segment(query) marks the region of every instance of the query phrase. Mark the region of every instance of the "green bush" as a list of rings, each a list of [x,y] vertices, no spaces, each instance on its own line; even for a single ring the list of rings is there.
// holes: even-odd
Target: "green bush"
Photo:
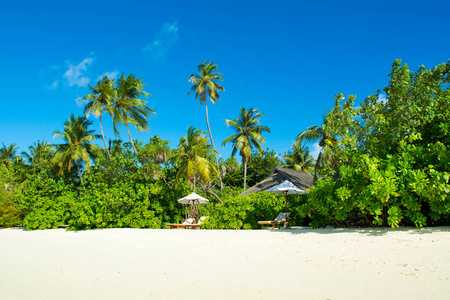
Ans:
[[[285,195],[277,195],[265,192],[256,193],[244,196],[238,196],[239,191],[233,190],[225,190],[222,194],[223,204],[217,203],[208,204],[202,211],[203,215],[210,216],[203,222],[203,227],[209,229],[258,229],[258,221],[272,220],[281,212],[285,211]],[[304,196],[294,195],[288,195],[288,209],[291,213],[290,219],[297,225],[302,225],[303,219],[299,213],[298,207],[303,200]]]
[[[24,216],[23,225],[27,230],[56,228],[69,222],[71,209],[78,198],[78,193],[73,184],[69,183],[63,178],[54,178],[42,173],[38,174],[29,175],[23,190],[22,196],[20,200],[20,208],[21,212]]]
[[[0,227],[11,227],[16,226],[21,224],[22,218],[19,207],[17,201],[21,193],[20,189],[15,188],[14,184],[15,182],[15,171],[10,164],[0,163]]]

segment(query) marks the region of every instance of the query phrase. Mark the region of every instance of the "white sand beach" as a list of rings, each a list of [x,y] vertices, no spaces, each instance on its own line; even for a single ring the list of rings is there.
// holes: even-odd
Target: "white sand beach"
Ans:
[[[322,229],[296,228],[289,230],[255,230],[251,231],[213,230],[182,230],[111,229],[71,232],[63,229],[26,232],[19,229],[0,229],[0,299],[233,299],[450,299],[450,227],[419,229]]]

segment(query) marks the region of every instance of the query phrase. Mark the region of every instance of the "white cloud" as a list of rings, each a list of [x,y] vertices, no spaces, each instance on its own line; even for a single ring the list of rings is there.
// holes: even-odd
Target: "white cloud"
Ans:
[[[110,79],[112,80],[117,78],[119,72],[118,71],[115,71],[111,72],[106,72],[101,75],[97,78],[97,82],[98,81],[104,77],[105,76],[106,76]]]
[[[90,66],[94,59],[90,58],[85,58],[82,62],[77,65],[70,65],[69,63],[69,67],[68,70],[64,73],[64,77],[67,81],[67,85],[70,86],[74,86],[74,85],[82,87],[88,84],[90,80],[88,77],[85,77],[85,72],[87,71],[87,67]]]
[[[311,150],[310,154],[316,161],[318,157],[320,152],[321,152],[322,148],[322,147],[319,146],[319,142],[317,142],[312,145],[312,150]]]
[[[75,99],[75,104],[76,102],[77,107],[82,107],[86,104],[82,101],[79,100],[83,97],[80,96],[77,96]]]
[[[47,89],[52,90],[56,89],[58,85],[58,81],[55,80],[51,85],[47,87]]]
[[[164,61],[167,53],[172,46],[177,42],[179,38],[178,33],[178,26],[177,21],[171,22],[173,23],[167,22],[164,24],[162,29],[155,34],[155,39],[143,49],[145,52],[149,52],[155,61]]]

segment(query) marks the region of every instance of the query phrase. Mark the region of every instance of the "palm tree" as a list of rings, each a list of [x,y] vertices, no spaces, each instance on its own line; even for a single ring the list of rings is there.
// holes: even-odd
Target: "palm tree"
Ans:
[[[22,151],[21,155],[29,165],[34,166],[49,160],[53,157],[53,154],[52,145],[48,143],[45,141],[40,142],[40,140],[36,141],[33,145],[28,147],[29,151],[29,153]]]
[[[212,147],[214,151],[216,166],[218,168],[218,160],[217,155],[218,153],[215,148],[209,123],[207,100],[208,98],[214,104],[216,100],[220,100],[219,91],[224,91],[224,88],[217,82],[224,80],[220,77],[224,74],[213,71],[217,70],[217,65],[214,65],[212,60],[211,62],[205,61],[205,64],[200,63],[197,67],[200,75],[192,74],[189,79],[189,82],[193,83],[193,85],[188,93],[188,97],[190,94],[190,92],[195,92],[195,99],[200,101],[201,104],[205,104],[206,121],[210,139]],[[221,185],[221,189],[223,189],[223,185],[221,177],[219,173],[219,178]]]
[[[332,165],[332,168],[336,168],[334,161],[332,145],[336,142],[335,138],[327,135],[323,127],[326,126],[328,117],[333,111],[331,110],[323,116],[323,126],[315,126],[315,125],[309,127],[304,131],[298,134],[296,138],[295,142],[301,145],[308,142],[314,142],[319,141],[319,146],[322,148],[316,161],[314,171],[314,175],[315,179],[320,178],[320,171],[327,165]]]
[[[230,156],[225,160],[221,159],[219,160],[220,166],[219,165],[220,172],[223,178],[227,173],[232,173],[239,172],[240,169],[240,165],[236,158],[234,156]]]
[[[187,135],[181,138],[179,144],[175,158],[176,164],[179,168],[176,177],[177,184],[181,177],[185,177],[195,192],[195,182],[197,176],[205,182],[210,182],[211,175],[211,171],[215,173],[218,177],[219,174],[214,165],[207,159],[207,155],[211,153],[217,152],[211,148],[203,134],[204,132],[191,126],[188,127]]]
[[[127,129],[131,144],[137,157],[138,157],[138,153],[133,141],[129,128],[129,124],[135,125],[138,132],[145,131],[149,129],[148,119],[151,113],[155,113],[155,111],[146,106],[147,101],[139,99],[137,97],[147,97],[151,95],[143,90],[145,84],[143,84],[141,78],[136,78],[132,73],[126,78],[123,73],[120,78],[116,82],[116,88],[117,96],[114,101],[113,105],[114,125],[114,129],[117,136],[118,133],[116,126],[118,121],[119,122],[125,125]]]
[[[264,115],[256,109],[249,108],[247,112],[244,108],[240,107],[240,118],[233,120],[225,120],[228,127],[231,126],[236,133],[230,136],[223,141],[222,146],[225,146],[228,142],[232,142],[233,144],[232,156],[234,156],[238,150],[242,158],[242,162],[244,165],[244,192],[246,189],[246,185],[247,165],[251,158],[252,147],[256,148],[261,155],[263,152],[261,144],[265,145],[265,139],[262,135],[263,132],[271,132],[268,127],[259,125],[259,118]]]
[[[310,174],[314,173],[315,163],[314,158],[310,155],[310,151],[305,145],[300,143],[299,141],[295,141],[292,145],[292,150],[284,155],[285,161],[285,167],[292,168],[298,171],[302,171]]]
[[[297,137],[295,143],[299,143],[301,144],[307,142],[315,142],[319,139],[322,144],[325,137],[323,128],[321,126],[317,126],[313,125],[314,126],[309,126],[306,130],[297,135]],[[323,145],[320,146],[323,147]]]
[[[75,117],[73,113],[70,118],[65,121],[64,126],[64,132],[57,130],[54,133],[54,138],[60,137],[67,143],[61,144],[55,144],[57,152],[54,158],[54,160],[60,168],[60,172],[61,176],[65,171],[70,171],[73,166],[77,166],[78,175],[82,185],[82,181],[81,166],[84,162],[86,172],[90,171],[90,159],[96,157],[96,152],[99,151],[99,147],[90,143],[101,136],[99,135],[95,135],[93,130],[88,130],[88,126],[92,125],[92,122],[85,117]]]
[[[6,163],[6,161],[11,160],[12,160],[16,157],[16,153],[18,148],[14,143],[10,144],[8,147],[3,143],[2,142],[3,148],[0,148],[0,157],[3,162]]]
[[[116,92],[114,88],[114,81],[110,79],[105,75],[102,79],[97,82],[96,86],[89,85],[92,93],[85,96],[80,99],[82,101],[89,101],[84,108],[84,112],[87,118],[92,113],[94,116],[99,118],[100,124],[101,133],[104,143],[107,154],[109,159],[111,160],[110,152],[107,146],[102,124],[102,116],[105,111],[108,111],[112,118],[114,118],[111,105],[113,102],[116,95]]]

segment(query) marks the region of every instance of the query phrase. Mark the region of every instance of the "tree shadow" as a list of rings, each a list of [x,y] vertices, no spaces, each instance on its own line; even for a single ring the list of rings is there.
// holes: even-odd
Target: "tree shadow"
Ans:
[[[0,230],[14,230],[23,231],[27,231],[27,229],[26,228],[22,226],[17,226],[19,227],[0,227]]]
[[[444,226],[440,227],[428,227],[422,228],[408,227],[392,228],[388,227],[382,228],[362,227],[354,228],[338,228],[330,227],[322,228],[302,227],[298,227],[284,228],[272,230],[267,230],[274,233],[279,232],[288,233],[296,235],[301,234],[307,234],[311,233],[320,234],[332,234],[355,233],[370,236],[382,236],[394,232],[406,232],[412,234],[429,234],[439,232],[446,232],[450,233],[450,226]]]

